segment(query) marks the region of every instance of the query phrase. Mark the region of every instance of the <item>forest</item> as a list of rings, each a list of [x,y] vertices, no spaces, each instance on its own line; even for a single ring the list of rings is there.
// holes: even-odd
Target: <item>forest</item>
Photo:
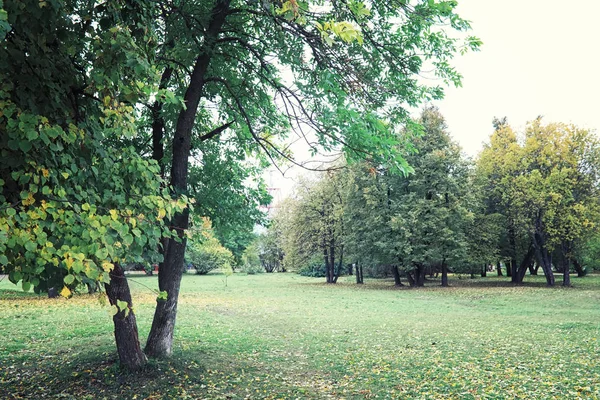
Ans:
[[[563,286],[569,286],[571,270],[581,277],[598,268],[598,204],[599,143],[596,134],[575,126],[558,123],[544,123],[540,117],[529,123],[525,132],[515,133],[505,119],[495,119],[489,142],[475,160],[468,159],[448,134],[443,117],[437,109],[428,106],[417,121],[423,128],[423,134],[412,139],[413,149],[404,156],[412,170],[405,174],[394,174],[377,164],[361,162],[324,173],[320,178],[302,182],[294,195],[280,207],[262,241],[261,254],[264,259],[277,258],[280,270],[297,270],[309,276],[324,276],[327,283],[335,283],[340,275],[354,273],[357,283],[362,283],[365,272],[372,277],[393,276],[396,286],[402,286],[401,275],[412,286],[423,286],[425,277],[440,277],[442,286],[448,286],[448,273],[484,276],[493,269],[501,276],[505,273],[513,284],[522,284],[527,272],[531,275],[544,274],[548,286],[555,285],[555,274],[560,273]]]

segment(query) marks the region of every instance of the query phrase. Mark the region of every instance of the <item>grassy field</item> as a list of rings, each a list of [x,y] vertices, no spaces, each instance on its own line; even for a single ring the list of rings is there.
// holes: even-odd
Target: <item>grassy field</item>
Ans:
[[[394,289],[390,281],[368,280],[364,286],[354,285],[349,277],[329,287],[322,280],[289,274],[265,274],[249,276],[237,274],[229,278],[225,287],[223,275],[184,276],[177,326],[175,355],[171,361],[152,361],[143,373],[131,374],[118,370],[109,307],[100,305],[97,298],[84,295],[68,300],[46,298],[20,292],[5,278],[0,284],[0,398],[70,398],[85,399],[166,398],[219,399],[306,398],[491,399],[600,398],[600,275],[573,280],[574,288],[544,288],[543,277],[526,277],[527,285],[516,287],[495,278],[452,280],[452,288]],[[145,339],[151,323],[155,295],[148,287],[156,287],[156,278],[140,276],[131,279],[141,336]]]

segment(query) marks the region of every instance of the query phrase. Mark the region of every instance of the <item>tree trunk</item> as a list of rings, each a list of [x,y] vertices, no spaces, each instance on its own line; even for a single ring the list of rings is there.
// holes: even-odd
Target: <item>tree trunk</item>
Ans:
[[[529,267],[528,267],[530,275],[537,275],[538,267],[537,269],[535,263],[530,263]]]
[[[416,269],[415,272],[415,285],[418,287],[422,287],[424,286],[425,276],[425,271],[426,273],[425,267],[421,264],[419,264]]]
[[[486,277],[487,275],[487,264],[488,263],[484,264],[482,269],[481,272],[481,277]]]
[[[119,302],[126,302],[127,306],[125,309],[120,309],[113,317],[115,339],[120,362],[121,365],[129,370],[137,370],[141,368],[146,364],[147,360],[146,356],[142,350],[140,345],[135,315],[133,311],[132,301],[129,286],[123,270],[119,264],[115,264],[114,268],[110,273],[110,284],[105,285],[106,291],[110,304],[114,306],[119,306]]]
[[[400,286],[404,286],[401,281],[400,276],[399,270],[397,265],[392,265],[391,267],[394,278],[394,280],[395,286],[399,287]]]
[[[516,268],[516,259],[513,258],[512,257],[506,265],[506,273],[507,277],[511,277],[512,279],[513,270],[513,266],[515,270]]]
[[[574,258],[572,259],[573,265],[578,275],[576,276],[580,277],[584,277],[586,275],[586,271],[581,265],[577,259]]]
[[[524,276],[527,270],[531,265],[532,262],[535,255],[535,249],[533,245],[530,245],[528,252],[525,256],[520,265],[514,272],[511,280],[513,283],[520,284],[523,282]]]
[[[571,286],[570,275],[570,264],[571,250],[570,252],[571,247],[570,243],[561,243],[561,247],[563,258],[563,286]]]
[[[203,46],[195,62],[188,87],[184,96],[186,107],[180,111],[177,122],[172,147],[171,182],[175,197],[188,192],[187,183],[192,133],[199,104],[202,96],[206,75],[219,34],[227,16],[231,0],[218,0],[212,11],[212,16],[204,35]],[[154,357],[166,357],[171,355],[178,298],[183,269],[186,243],[185,232],[189,224],[189,208],[173,218],[172,224],[179,234],[180,241],[170,240],[165,255],[165,259],[159,268],[159,290],[167,292],[167,300],[158,300],[150,333],[146,345],[147,354]]]
[[[362,265],[361,265],[358,263],[356,263],[355,267],[356,279],[356,283],[359,284],[363,284],[362,269]]]
[[[415,269],[411,272],[412,271],[407,271],[407,280],[408,280],[411,287],[415,287],[417,285],[416,282],[417,270],[415,266]],[[413,276],[414,273],[414,278]]]
[[[182,279],[186,241],[185,236],[179,241],[171,240],[165,261],[159,268],[158,282],[160,291],[165,291],[167,294],[167,300],[157,300],[157,303],[151,329],[146,344],[145,350],[148,356],[159,358],[164,357],[169,357],[172,353],[172,347],[177,310],[181,279]],[[181,215],[176,217],[176,219],[183,218],[188,219],[188,210]],[[179,226],[183,225],[180,220]]]
[[[442,271],[441,286],[443,287],[447,287],[449,286],[448,281],[448,272],[446,263],[444,258],[441,267]]]
[[[498,260],[497,265],[497,275],[499,276],[503,276],[502,269],[502,265],[500,260]]]
[[[540,233],[536,232],[533,236],[533,240],[539,265],[540,265],[545,275],[547,282],[547,286],[554,286],[555,282],[554,275],[552,269],[552,261],[551,257],[546,248],[544,239]]]

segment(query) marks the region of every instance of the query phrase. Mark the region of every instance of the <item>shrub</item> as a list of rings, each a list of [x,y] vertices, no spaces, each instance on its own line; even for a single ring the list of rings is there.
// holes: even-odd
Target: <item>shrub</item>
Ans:
[[[313,259],[307,264],[299,269],[298,272],[300,275],[310,277],[326,277],[326,268],[325,264],[321,261]]]
[[[191,263],[198,274],[202,275],[216,269],[222,268],[233,263],[233,254],[219,243],[215,238],[210,238],[201,243],[193,242],[189,244],[187,250],[187,259]]]

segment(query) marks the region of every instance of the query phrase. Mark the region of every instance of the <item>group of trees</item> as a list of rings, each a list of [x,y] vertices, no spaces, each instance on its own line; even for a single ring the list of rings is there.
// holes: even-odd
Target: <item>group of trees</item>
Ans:
[[[404,175],[392,173],[380,164],[362,162],[325,174],[319,180],[303,182],[298,188],[294,198],[285,203],[275,221],[282,234],[278,235],[285,255],[283,262],[289,269],[307,269],[309,274],[321,268],[328,283],[335,283],[340,274],[346,273],[350,264],[354,264],[358,283],[362,282],[363,267],[373,274],[384,272],[394,276],[396,285],[401,285],[402,275],[414,286],[423,286],[426,274],[441,273],[442,286],[448,285],[448,270],[458,273],[486,273],[489,265],[496,264],[500,275],[504,264],[513,282],[521,284],[527,270],[534,274],[541,268],[549,285],[554,285],[554,271],[563,273],[563,285],[570,285],[570,271],[573,267],[581,277],[587,266],[594,269],[598,235],[600,144],[596,136],[588,131],[564,124],[542,124],[540,117],[530,123],[522,136],[515,134],[505,120],[495,120],[490,142],[474,162],[461,155],[460,147],[449,138],[443,118],[437,109],[428,106],[417,121],[424,129],[423,135],[413,139],[414,151],[404,156],[414,171]]]
[[[443,96],[442,84],[461,82],[449,60],[458,52],[479,47],[476,37],[457,38],[448,31],[467,31],[470,25],[455,13],[455,0],[323,2],[218,0],[143,0],[71,1],[3,0],[0,4],[0,263],[12,282],[41,292],[56,287],[65,298],[85,279],[103,284],[110,301],[118,310],[113,318],[117,348],[122,365],[133,370],[144,365],[148,357],[170,356],[191,213],[212,219],[216,236],[240,259],[253,225],[261,216],[254,211],[269,195],[255,177],[266,164],[292,158],[285,138],[306,140],[313,150],[342,151],[348,159],[367,158],[397,170],[407,169],[402,153],[407,138],[398,129],[411,124],[405,107]],[[150,333],[143,351],[139,342],[135,314],[123,265],[133,262],[159,262],[159,294]],[[418,74],[429,69],[439,79],[434,86],[424,85]],[[308,128],[316,135],[313,141],[303,134]]]

